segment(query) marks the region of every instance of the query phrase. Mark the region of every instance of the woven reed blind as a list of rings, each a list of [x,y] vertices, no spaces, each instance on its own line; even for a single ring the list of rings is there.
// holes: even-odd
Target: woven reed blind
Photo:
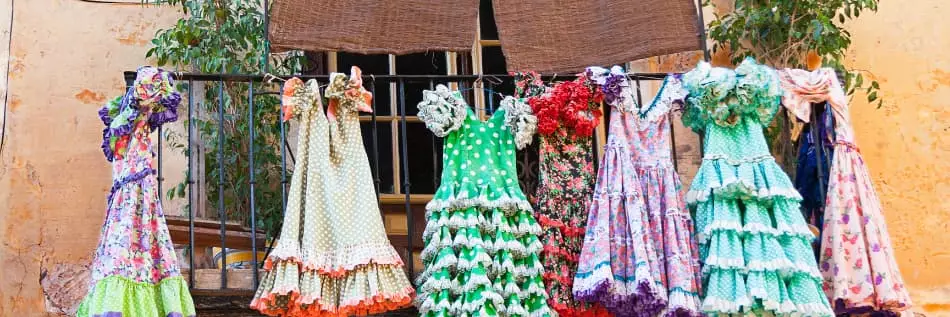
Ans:
[[[509,71],[570,72],[580,71],[591,65],[609,66],[648,57],[701,49],[699,36],[696,8],[693,0],[493,0],[497,28]]]
[[[345,0],[275,0],[272,7],[270,34],[271,46],[277,51],[295,49],[318,51],[341,51],[365,54],[404,54],[429,51],[470,51],[474,42],[479,0]]]

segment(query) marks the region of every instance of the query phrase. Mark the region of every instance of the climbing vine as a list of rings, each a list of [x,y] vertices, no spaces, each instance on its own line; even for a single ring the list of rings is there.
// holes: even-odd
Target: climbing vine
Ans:
[[[187,89],[194,89],[195,133],[193,149],[202,166],[195,171],[203,171],[205,189],[207,206],[213,216],[217,212],[219,199],[223,199],[227,218],[249,225],[250,205],[250,129],[254,130],[254,164],[256,221],[259,228],[263,228],[270,238],[277,234],[282,218],[281,174],[279,100],[277,95],[263,93],[269,85],[246,82],[195,82],[193,87],[187,87],[188,82],[179,82]],[[293,73],[302,68],[305,61],[292,54],[281,59],[264,56],[267,49],[264,24],[264,16],[260,0],[142,0],[148,3],[178,7],[183,15],[173,26],[157,31],[145,57],[155,59],[159,65],[189,72],[212,74],[221,73],[249,74],[262,72],[266,69],[274,73]],[[170,144],[191,159],[191,150],[187,147],[186,136],[170,133],[167,137]],[[167,192],[169,199],[186,197],[186,182],[181,182]],[[248,97],[249,87],[255,92],[253,103]],[[223,112],[223,123],[219,124],[219,111]],[[189,122],[186,118],[182,123],[186,128]],[[219,169],[219,164],[224,165],[223,174]],[[253,116],[253,122],[249,117],[249,111]],[[224,151],[219,158],[219,149]],[[223,143],[218,139],[223,135]]]
[[[847,22],[859,17],[864,11],[877,12],[879,0],[753,0],[715,1],[705,0],[705,6],[713,5],[718,12],[708,27],[709,38],[714,41],[713,52],[724,51],[736,64],[748,55],[777,68],[799,68],[806,69],[810,66],[819,65],[833,68],[839,75],[848,94],[853,97],[858,92],[865,94],[867,101],[881,107],[884,101],[879,96],[879,83],[874,80],[866,80],[867,71],[847,68],[843,63],[853,39],[845,26]],[[789,141],[792,122],[784,111],[767,131],[773,153],[787,172],[793,173],[795,150]]]

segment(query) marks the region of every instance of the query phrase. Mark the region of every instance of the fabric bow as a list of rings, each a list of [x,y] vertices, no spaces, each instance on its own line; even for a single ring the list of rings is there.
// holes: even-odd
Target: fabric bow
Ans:
[[[330,77],[330,83],[326,90],[326,94],[329,100],[327,119],[335,120],[336,114],[338,108],[344,111],[353,111],[372,112],[372,94],[363,87],[362,74],[360,68],[356,66],[352,66],[349,78],[347,80],[346,75],[339,73],[333,73]]]

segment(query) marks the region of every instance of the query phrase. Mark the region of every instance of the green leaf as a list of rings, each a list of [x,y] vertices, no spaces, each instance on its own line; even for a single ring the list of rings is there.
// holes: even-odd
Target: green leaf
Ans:
[[[860,74],[859,73],[856,77],[855,87],[862,87],[863,85],[863,76]]]
[[[874,89],[880,89],[879,85],[877,81],[872,81],[871,86]]]
[[[869,103],[872,102],[873,102],[878,99],[878,96],[876,91],[871,93],[870,93],[867,98]]]

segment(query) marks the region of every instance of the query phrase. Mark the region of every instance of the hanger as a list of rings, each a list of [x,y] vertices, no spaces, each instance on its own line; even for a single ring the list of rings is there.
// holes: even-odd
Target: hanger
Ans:
[[[266,73],[264,74],[264,78],[268,83],[272,83],[274,80],[278,80],[281,82],[286,82],[286,80],[276,76],[270,73]]]
[[[489,88],[485,88],[484,85],[486,78],[483,74],[479,74],[475,81],[472,82],[472,87],[456,90],[460,93],[477,89],[487,93],[487,97],[490,98],[494,96],[498,96],[503,99],[505,96],[504,94],[497,92]],[[487,79],[491,85],[499,85],[505,82],[494,76],[488,75]],[[474,110],[480,117],[484,108],[479,106],[478,103],[473,102],[474,106]]]

